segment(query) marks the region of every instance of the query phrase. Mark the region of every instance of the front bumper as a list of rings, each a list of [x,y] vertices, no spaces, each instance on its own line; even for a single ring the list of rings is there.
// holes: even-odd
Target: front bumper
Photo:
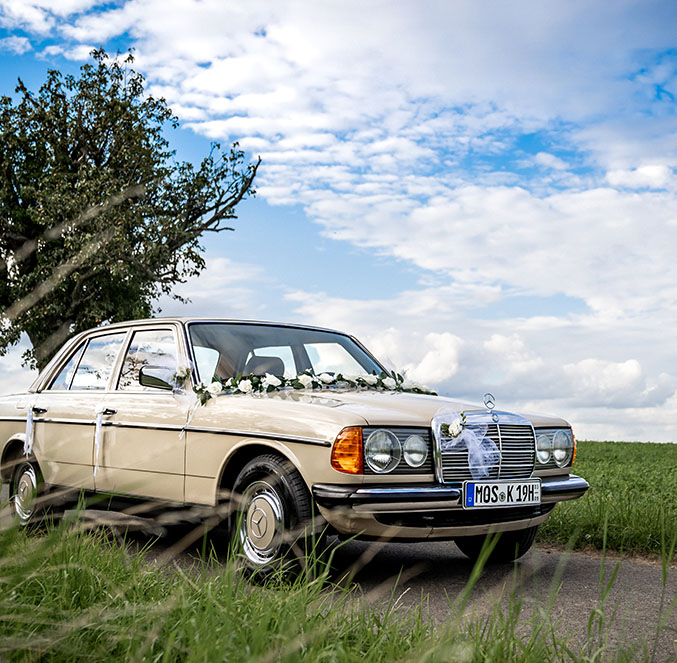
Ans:
[[[462,506],[462,487],[435,484],[386,486],[380,485],[354,487],[341,485],[315,484],[312,490],[315,501],[324,517],[341,533],[350,535],[359,534],[370,537],[383,537],[405,539],[451,538],[500,531],[521,529],[543,523],[557,502],[579,498],[588,490],[589,484],[581,477],[570,475],[566,477],[541,478],[541,505],[520,507],[500,507],[465,511]]]

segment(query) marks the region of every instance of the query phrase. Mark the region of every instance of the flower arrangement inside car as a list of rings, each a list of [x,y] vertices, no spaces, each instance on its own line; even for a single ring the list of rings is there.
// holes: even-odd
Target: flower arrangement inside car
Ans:
[[[515,560],[529,550],[538,529],[558,502],[583,496],[588,482],[572,473],[576,447],[571,425],[562,418],[497,411],[491,398],[482,406],[439,395],[387,369],[355,337],[339,331],[276,323],[211,319],[165,318],[112,324],[77,334],[62,347],[26,392],[0,397],[0,478],[9,485],[11,515],[19,526],[26,526],[58,507],[56,495],[97,496],[98,503],[161,514],[170,511],[200,515],[213,524],[221,518],[248,569],[263,573],[297,560],[318,527],[340,537],[409,541],[453,540],[466,555],[477,558],[487,533],[502,533],[490,559],[497,561]]]

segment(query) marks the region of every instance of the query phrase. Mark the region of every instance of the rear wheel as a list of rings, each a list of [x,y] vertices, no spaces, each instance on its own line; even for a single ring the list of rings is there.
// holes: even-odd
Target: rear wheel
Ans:
[[[511,562],[523,556],[531,547],[535,539],[539,526],[535,526],[521,530],[502,532],[487,561],[491,563]],[[487,538],[494,535],[480,535],[478,536],[460,537],[455,539],[455,543],[462,552],[474,562],[478,559]]]
[[[42,476],[36,462],[25,460],[18,463],[14,469],[10,483],[10,501],[12,517],[18,526],[23,527],[36,522],[40,509],[39,497],[43,486]]]
[[[267,575],[276,570],[282,569],[289,572],[298,572],[304,565],[313,545],[313,513],[311,497],[301,476],[289,461],[279,456],[270,454],[259,456],[247,463],[237,476],[233,489],[234,498],[237,502],[233,532],[235,548],[243,557],[248,570],[259,575]]]

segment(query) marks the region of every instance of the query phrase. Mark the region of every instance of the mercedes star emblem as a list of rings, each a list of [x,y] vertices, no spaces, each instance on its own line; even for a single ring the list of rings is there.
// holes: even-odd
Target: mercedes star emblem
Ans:
[[[495,407],[495,397],[489,392],[484,395],[483,400],[485,407],[489,410],[493,410]]]
[[[257,508],[255,512],[252,515],[250,521],[250,529],[253,536],[260,539],[265,535],[267,528],[266,514],[261,508]]]

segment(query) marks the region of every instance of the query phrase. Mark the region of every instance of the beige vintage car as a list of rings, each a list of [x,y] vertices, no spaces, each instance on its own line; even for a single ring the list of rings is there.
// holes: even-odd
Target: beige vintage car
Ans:
[[[571,473],[576,443],[567,421],[495,411],[489,398],[481,408],[434,395],[387,370],[353,337],[336,331],[285,324],[199,319],[152,319],[110,325],[79,334],[64,346],[25,393],[0,398],[0,455],[3,481],[10,483],[11,512],[21,526],[36,518],[44,499],[64,487],[169,509],[206,508],[215,513],[232,504],[235,538],[251,569],[265,569],[278,564],[291,548],[289,539],[325,521],[331,532],[344,536],[415,541],[453,539],[470,558],[477,557],[486,533],[503,532],[492,556],[497,560],[512,560],[528,551],[538,528],[559,501],[581,497],[589,484]]]

